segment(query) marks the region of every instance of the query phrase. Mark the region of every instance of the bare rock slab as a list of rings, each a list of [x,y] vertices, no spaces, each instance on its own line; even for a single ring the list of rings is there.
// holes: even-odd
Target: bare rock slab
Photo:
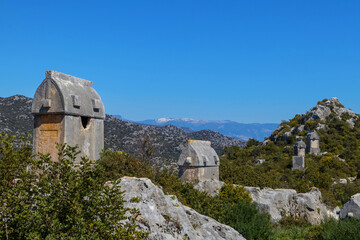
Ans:
[[[149,240],[157,240],[161,239],[166,240],[181,239],[202,240],[230,240],[234,239],[241,240],[245,239],[242,235],[232,228],[226,225],[220,223],[209,217],[200,214],[188,207],[181,204],[174,195],[165,195],[162,189],[152,183],[149,179],[145,178],[124,177],[121,179],[120,186],[124,192],[125,207],[140,209],[141,215],[137,220],[138,227],[143,230],[150,231]]]
[[[357,193],[351,197],[350,201],[347,202],[343,207],[340,212],[340,218],[342,219],[348,217],[353,217],[359,219],[360,219],[360,193]]]

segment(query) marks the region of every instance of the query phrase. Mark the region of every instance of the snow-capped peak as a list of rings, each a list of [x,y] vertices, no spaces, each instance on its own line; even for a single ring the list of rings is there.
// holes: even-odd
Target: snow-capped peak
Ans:
[[[163,123],[173,121],[177,119],[169,118],[159,118],[155,120],[157,123]]]

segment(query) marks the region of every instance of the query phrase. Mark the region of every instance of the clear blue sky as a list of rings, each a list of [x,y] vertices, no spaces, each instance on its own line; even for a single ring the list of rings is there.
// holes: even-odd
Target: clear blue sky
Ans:
[[[338,97],[344,105],[360,114],[360,1],[343,0],[261,1],[164,0],[94,1],[74,1],[0,0],[0,96],[5,97],[16,94],[32,97],[37,87],[45,77],[44,70],[54,70],[91,80],[104,101],[107,113],[121,115],[128,119],[139,120],[162,117],[189,117],[200,119],[221,120],[225,119],[243,122],[276,122],[293,117],[297,113],[303,113],[324,98]]]

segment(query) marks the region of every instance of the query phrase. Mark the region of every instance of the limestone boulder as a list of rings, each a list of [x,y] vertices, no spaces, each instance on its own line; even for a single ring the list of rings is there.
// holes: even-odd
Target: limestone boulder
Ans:
[[[149,179],[143,178],[122,177],[120,185],[124,192],[125,207],[140,209],[141,216],[137,217],[137,224],[140,229],[150,232],[149,239],[154,240],[162,239],[163,240],[185,239],[198,240],[204,239],[208,240],[237,239],[244,239],[240,233],[228,226],[220,223],[211,218],[200,214],[190,208],[183,205],[179,202],[175,196],[169,195],[165,195],[162,189],[152,183]]]
[[[350,201],[347,202],[340,211],[340,218],[342,219],[348,217],[353,217],[359,219],[360,219],[360,193],[357,193],[351,197]]]
[[[325,216],[328,216],[328,211],[326,207],[322,202],[321,197],[321,192],[317,188],[313,188],[310,192],[304,193],[295,194],[291,200],[289,205],[291,205],[289,215],[296,219],[303,219],[307,220],[310,224],[320,224],[324,220]]]
[[[291,202],[295,194],[296,196],[296,191],[291,189],[275,189],[267,188],[261,189],[257,187],[245,187],[247,191],[251,194],[253,200],[257,205],[260,210],[264,212],[269,213],[272,222],[276,222],[282,219],[282,217],[289,215],[291,206]]]
[[[279,222],[283,217],[288,216],[298,219],[301,218],[306,220],[312,224],[320,224],[325,218],[330,217],[337,219],[338,217],[337,211],[328,209],[322,201],[321,193],[317,188],[313,188],[310,192],[304,193],[298,193],[292,189],[279,189],[265,188],[261,189],[258,187],[244,187],[250,193],[254,203],[256,203],[260,210],[269,214],[272,222]],[[195,185],[195,188],[201,191],[205,191],[212,195],[217,195],[224,183],[222,182],[209,181],[205,182],[200,182]]]

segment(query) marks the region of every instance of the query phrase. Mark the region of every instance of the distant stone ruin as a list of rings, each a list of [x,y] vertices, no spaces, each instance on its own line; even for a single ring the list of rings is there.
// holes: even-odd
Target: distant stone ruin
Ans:
[[[80,157],[86,155],[91,159],[98,159],[101,151],[104,147],[104,127],[105,111],[104,106],[99,95],[92,87],[92,82],[65,74],[53,71],[47,71],[45,80],[41,84],[36,91],[32,106],[32,113],[34,116],[34,123],[33,140],[35,153],[50,153],[53,160],[56,161],[57,155],[56,143],[62,144],[66,143],[72,146],[78,146],[81,154],[76,161],[80,161]]]
[[[320,143],[319,145],[320,138],[317,132],[316,131],[312,131],[308,133],[306,139],[306,152],[311,154],[320,155]]]
[[[294,146],[294,154],[297,156],[301,156],[305,157],[305,152],[306,146],[304,142],[300,139],[299,139]]]
[[[208,180],[219,181],[219,169],[220,161],[218,156],[215,151],[211,146],[211,141],[189,140],[188,144],[181,154],[178,161],[179,169],[179,178],[183,181],[193,182],[196,181],[206,181]]]
[[[305,168],[305,152],[306,146],[304,142],[300,139],[295,143],[294,148],[294,153],[295,155],[292,160],[293,164],[292,165],[292,170],[296,170],[295,169],[303,171]]]

